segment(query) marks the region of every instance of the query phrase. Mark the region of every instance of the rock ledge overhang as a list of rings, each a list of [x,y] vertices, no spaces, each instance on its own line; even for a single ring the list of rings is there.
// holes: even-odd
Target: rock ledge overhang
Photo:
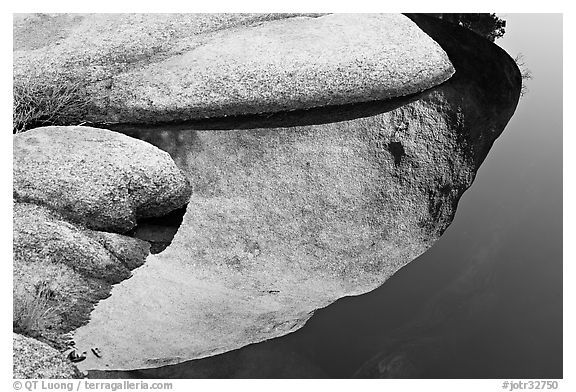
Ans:
[[[69,82],[79,82],[84,86],[88,108],[78,120],[96,123],[149,123],[184,121],[218,117],[288,111],[395,98],[420,92],[440,84],[452,76],[454,69],[442,48],[405,16],[398,14],[332,14],[320,16],[257,17],[241,14],[219,19],[199,14],[176,15],[173,19],[158,14],[96,15],[43,16],[38,26],[65,24],[53,38],[37,37],[43,32],[26,21],[34,16],[19,18],[16,24],[20,44],[14,46],[14,82],[32,86],[40,77],[44,84],[57,86]],[[66,118],[73,119],[75,114],[71,113]]]

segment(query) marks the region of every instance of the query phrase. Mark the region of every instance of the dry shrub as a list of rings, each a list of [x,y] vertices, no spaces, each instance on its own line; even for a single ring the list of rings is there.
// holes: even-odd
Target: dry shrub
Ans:
[[[34,290],[31,291],[21,287],[15,287],[13,295],[13,331],[22,334],[33,337],[42,335],[45,330],[50,328],[58,320],[58,307],[53,299],[57,290],[52,282],[42,281],[34,285]]]
[[[19,133],[35,127],[51,125],[68,125],[71,120],[79,118],[86,110],[89,101],[82,82],[78,81],[63,80],[50,84],[43,82],[41,78],[37,77],[23,80],[14,81],[13,92],[13,133]]]
[[[527,81],[531,79],[532,79],[532,72],[528,69],[524,55],[520,52],[514,59],[517,65],[520,70],[522,79],[521,96],[523,96],[528,92]]]

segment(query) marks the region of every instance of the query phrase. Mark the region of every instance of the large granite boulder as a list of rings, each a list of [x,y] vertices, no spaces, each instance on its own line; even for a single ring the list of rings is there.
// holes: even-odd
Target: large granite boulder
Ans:
[[[59,379],[82,378],[82,376],[72,363],[64,359],[63,355],[56,350],[45,343],[14,333],[13,336],[13,378],[18,379]]]
[[[115,132],[91,127],[52,127],[38,128],[16,135],[14,141],[13,171],[14,175],[13,191],[15,200],[43,205],[59,212],[68,219],[93,229],[116,232],[125,232],[135,228],[138,219],[163,215],[186,204],[190,195],[190,189],[185,178],[167,153],[151,145]]]
[[[192,124],[151,127],[114,127],[167,149],[193,185],[193,195],[180,228],[170,246],[160,254],[150,257],[132,278],[114,287],[111,296],[97,305],[88,324],[75,331],[76,344],[85,349],[99,346],[103,357],[91,356],[79,365],[84,369],[131,369],[156,367],[213,355],[289,333],[301,327],[314,312],[341,297],[369,292],[432,245],[450,224],[461,196],[473,181],[476,171],[515,110],[521,87],[521,75],[514,61],[500,48],[472,32],[425,17],[410,17],[446,51],[457,73],[443,85],[404,101],[373,101],[368,114],[365,106],[347,107],[347,119],[306,125],[309,111],[295,112],[300,121],[278,127],[259,125],[257,119],[238,129],[203,123],[201,128]],[[339,118],[341,107],[331,108],[332,119]]]
[[[300,16],[285,14],[220,14],[216,15],[194,14],[165,15],[161,14],[21,15],[15,18],[14,79],[16,90],[27,96],[66,95],[74,104],[52,115],[51,121],[89,121],[103,123],[152,123],[293,110],[385,99],[413,94],[442,83],[452,75],[454,70],[444,51],[405,16],[381,14],[347,14]],[[31,121],[44,121],[40,112]]]

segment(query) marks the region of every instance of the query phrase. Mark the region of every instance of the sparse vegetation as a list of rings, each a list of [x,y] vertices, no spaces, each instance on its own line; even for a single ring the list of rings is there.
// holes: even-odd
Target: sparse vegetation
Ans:
[[[43,331],[50,327],[58,316],[58,310],[53,299],[55,292],[54,284],[47,281],[41,281],[34,286],[34,290],[31,292],[20,287],[15,287],[13,298],[13,331],[25,335],[32,337],[36,337],[41,336]]]
[[[86,111],[88,100],[81,82],[74,82],[63,80],[59,83],[47,83],[38,78],[15,81],[13,88],[13,133],[19,133],[38,126],[55,125],[66,125]]]
[[[502,37],[505,33],[506,21],[500,18],[493,13],[438,13],[434,14],[427,14],[451,23],[459,25],[469,29],[493,42],[498,38]]]
[[[17,252],[14,257],[13,284],[13,332],[35,338],[44,342],[59,350],[67,349],[69,338],[68,333],[77,328],[87,323],[94,305],[100,300],[109,296],[111,286],[107,283],[98,279],[86,278],[66,265],[48,260],[32,259],[24,252]]]
[[[514,59],[517,65],[520,70],[522,79],[521,96],[522,97],[523,96],[528,92],[527,81],[528,80],[532,79],[532,73],[527,67],[523,53],[519,53]]]

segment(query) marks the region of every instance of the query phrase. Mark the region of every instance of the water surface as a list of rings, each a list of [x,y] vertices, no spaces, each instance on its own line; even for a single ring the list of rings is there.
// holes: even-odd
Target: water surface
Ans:
[[[562,378],[562,16],[558,14],[508,14],[502,16],[507,22],[506,35],[496,42],[512,56],[522,52],[533,77],[528,83],[529,92],[521,99],[515,114],[482,165],[472,186],[461,199],[455,219],[443,236],[430,250],[401,270],[377,290],[361,296],[342,299],[324,309],[319,310],[303,328],[292,334],[213,357],[157,369],[98,375],[105,376],[146,378],[247,377],[253,378],[324,377],[336,378],[396,376],[403,377],[474,378]]]

